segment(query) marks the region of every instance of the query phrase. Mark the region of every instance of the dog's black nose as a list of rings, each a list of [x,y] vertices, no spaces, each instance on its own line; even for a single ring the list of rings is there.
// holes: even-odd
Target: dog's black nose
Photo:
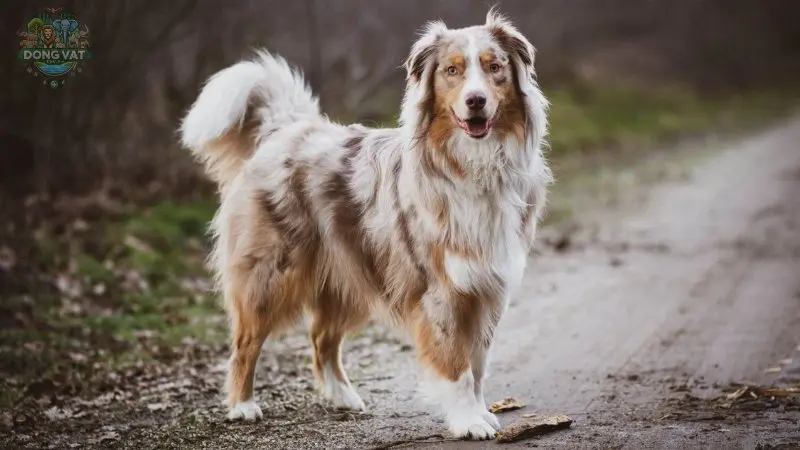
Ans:
[[[466,100],[466,104],[469,110],[476,111],[480,110],[484,108],[486,104],[486,98],[484,95],[477,93],[468,95]]]

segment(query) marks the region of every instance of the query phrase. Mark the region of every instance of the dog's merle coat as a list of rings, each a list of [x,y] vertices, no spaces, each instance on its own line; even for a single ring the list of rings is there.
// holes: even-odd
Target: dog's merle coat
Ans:
[[[252,419],[262,416],[252,397],[254,369],[263,341],[271,334],[310,314],[315,371],[326,395],[336,406],[361,410],[365,406],[341,368],[341,339],[376,315],[410,332],[425,373],[425,393],[444,409],[451,431],[461,437],[492,438],[499,423],[486,408],[481,390],[494,330],[514,289],[521,280],[551,177],[541,151],[546,133],[546,102],[533,77],[534,48],[507,20],[490,11],[485,25],[452,30],[440,22],[432,22],[414,45],[406,63],[408,80],[398,129],[373,129],[335,124],[320,113],[318,105],[299,74],[291,70],[283,59],[266,53],[223,70],[211,78],[182,124],[182,142],[206,163],[207,172],[220,184],[221,206],[212,224],[216,239],[211,259],[232,325],[232,352],[228,381],[230,418]],[[484,97],[487,104],[478,117],[464,106],[464,97],[476,93]]]

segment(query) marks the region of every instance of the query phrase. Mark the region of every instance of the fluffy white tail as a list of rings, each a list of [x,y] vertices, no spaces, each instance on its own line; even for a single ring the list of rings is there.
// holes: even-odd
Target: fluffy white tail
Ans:
[[[261,134],[311,115],[320,115],[318,101],[311,93],[300,72],[291,69],[283,58],[261,51],[256,59],[238,63],[217,73],[210,78],[182,122],[180,129],[182,144],[191,150],[195,157],[204,163],[207,174],[223,188],[238,174],[241,167],[254,153]]]

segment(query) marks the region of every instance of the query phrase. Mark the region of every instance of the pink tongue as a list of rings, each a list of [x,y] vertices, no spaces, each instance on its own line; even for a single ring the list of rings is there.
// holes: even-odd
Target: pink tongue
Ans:
[[[467,127],[469,131],[470,134],[475,135],[479,135],[483,134],[487,131],[488,127],[488,122],[485,122],[481,124],[475,124],[468,122],[467,123]]]

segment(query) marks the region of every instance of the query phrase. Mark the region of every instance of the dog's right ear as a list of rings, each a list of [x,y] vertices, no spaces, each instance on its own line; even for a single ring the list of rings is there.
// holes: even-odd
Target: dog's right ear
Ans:
[[[413,45],[411,51],[404,64],[407,72],[407,79],[414,82],[419,82],[422,78],[425,71],[433,62],[433,57],[436,52],[436,47],[440,38],[447,29],[446,25],[441,21],[434,21],[428,23],[420,37]]]

